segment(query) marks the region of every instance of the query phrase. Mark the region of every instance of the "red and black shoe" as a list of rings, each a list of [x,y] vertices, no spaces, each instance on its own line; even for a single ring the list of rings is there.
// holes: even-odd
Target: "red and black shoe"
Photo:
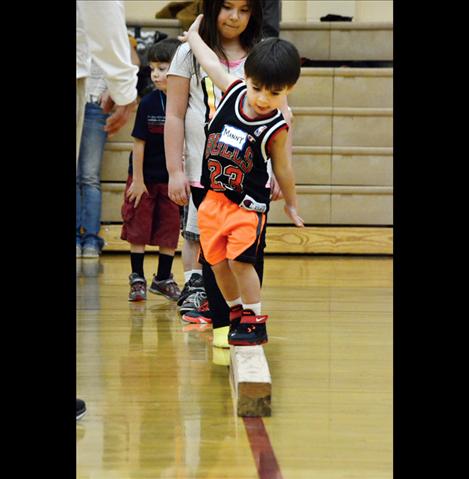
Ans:
[[[244,310],[242,313],[241,319],[236,329],[230,330],[228,337],[228,342],[230,345],[241,346],[258,345],[267,343],[268,339],[266,328],[266,321],[269,317],[266,315],[261,315],[257,316],[252,310]]]
[[[235,331],[239,324],[240,323],[243,310],[243,308],[241,304],[231,307],[230,310],[229,314],[230,326],[228,336],[233,332]]]

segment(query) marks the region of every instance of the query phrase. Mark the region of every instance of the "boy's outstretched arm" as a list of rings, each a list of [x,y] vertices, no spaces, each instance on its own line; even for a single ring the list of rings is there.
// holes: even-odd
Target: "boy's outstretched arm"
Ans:
[[[286,213],[297,227],[304,227],[304,222],[297,212],[297,200],[295,188],[295,182],[291,162],[288,158],[286,149],[287,133],[285,130],[281,130],[273,139],[270,148],[270,152],[273,170],[282,192],[285,200],[285,204],[284,209]]]
[[[184,32],[183,35],[178,36],[178,39],[183,42],[188,42],[193,53],[202,67],[206,72],[218,88],[223,92],[238,78],[233,75],[229,74],[224,68],[215,52],[203,41],[198,32],[203,15],[201,13],[196,19],[187,32]]]

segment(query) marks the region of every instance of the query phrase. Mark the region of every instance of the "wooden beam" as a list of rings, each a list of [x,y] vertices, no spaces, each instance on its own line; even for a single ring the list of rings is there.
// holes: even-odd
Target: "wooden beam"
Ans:
[[[272,389],[270,372],[262,345],[256,346],[230,346],[230,370],[231,382],[234,392],[237,414],[244,417],[271,416],[271,393]]]
[[[393,227],[365,227],[343,226],[306,227],[301,229],[288,226],[268,226],[266,241],[267,245],[265,253],[321,254],[380,254],[389,255],[393,254]],[[120,239],[121,225],[103,225],[99,235],[104,239],[105,243],[104,251],[112,252],[129,251],[129,244]],[[183,239],[179,239],[177,251],[181,251]],[[148,251],[156,251],[158,247],[147,247]]]

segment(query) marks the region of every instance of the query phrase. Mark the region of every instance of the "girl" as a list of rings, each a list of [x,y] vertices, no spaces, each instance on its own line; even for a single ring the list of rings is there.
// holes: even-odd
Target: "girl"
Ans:
[[[196,209],[204,197],[205,191],[200,183],[202,160],[205,143],[205,126],[210,121],[221,98],[222,93],[195,61],[188,44],[183,44],[176,53],[168,73],[165,139],[165,148],[167,165],[169,176],[169,196],[176,203],[185,207],[182,256],[186,285],[182,293],[182,298],[186,298],[179,312],[183,314],[200,307],[207,296],[212,320],[214,337],[213,345],[219,347],[228,347],[227,336],[229,325],[229,308],[219,290],[211,268],[206,264],[200,265],[197,259],[199,248],[199,235]],[[234,75],[242,78],[244,71],[244,64],[247,54],[260,39],[262,26],[262,15],[261,0],[204,0],[203,9],[204,16],[200,28],[200,34],[203,39],[218,55],[222,64]],[[262,243],[259,252],[256,270],[262,283],[263,269],[263,255],[265,232],[264,227]],[[277,184],[272,182],[272,199],[279,199],[281,194]],[[202,271],[203,284],[196,275]],[[281,110],[288,113],[288,105]],[[201,290],[202,284],[205,288],[205,293]]]

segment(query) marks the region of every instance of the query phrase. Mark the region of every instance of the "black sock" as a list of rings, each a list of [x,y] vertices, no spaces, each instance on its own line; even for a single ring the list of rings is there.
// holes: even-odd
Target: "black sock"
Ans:
[[[144,278],[143,263],[144,265],[144,253],[132,253],[131,251],[130,258],[131,256],[131,261],[132,273],[137,273],[140,277]]]
[[[160,253],[158,261],[158,268],[156,278],[159,281],[167,279],[170,277],[171,270],[174,257],[169,255]]]

